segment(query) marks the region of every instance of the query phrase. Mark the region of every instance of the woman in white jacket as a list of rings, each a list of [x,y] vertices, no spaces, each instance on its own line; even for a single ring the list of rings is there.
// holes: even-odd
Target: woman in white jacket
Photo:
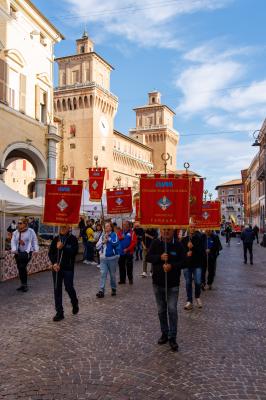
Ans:
[[[28,227],[28,218],[23,218],[18,221],[17,230],[13,233],[11,241],[11,253],[15,254],[15,258],[19,274],[19,277],[21,282],[21,286],[16,289],[19,291],[26,292],[28,291],[27,278],[27,266],[32,256],[32,252],[37,252],[39,249],[37,237],[33,229]]]

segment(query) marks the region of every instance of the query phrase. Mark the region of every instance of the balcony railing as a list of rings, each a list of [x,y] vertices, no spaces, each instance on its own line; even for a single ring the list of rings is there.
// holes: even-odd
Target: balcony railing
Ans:
[[[118,101],[118,97],[106,89],[102,87],[102,86],[95,82],[90,82],[80,83],[79,82],[69,85],[64,85],[57,87],[55,87],[54,91],[59,91],[72,89],[83,88],[98,88],[102,90],[103,92],[112,97],[117,101]]]

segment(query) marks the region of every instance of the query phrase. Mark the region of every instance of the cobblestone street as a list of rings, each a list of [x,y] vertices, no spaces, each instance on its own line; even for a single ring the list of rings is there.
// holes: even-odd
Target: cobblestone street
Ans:
[[[117,297],[110,297],[109,281],[104,299],[96,299],[100,274],[96,267],[80,264],[76,268],[76,287],[80,303],[80,314],[73,316],[68,298],[65,294],[65,319],[58,323],[51,322],[54,312],[51,273],[45,272],[29,277],[30,291],[24,294],[16,292],[18,279],[0,284],[1,346],[0,371],[0,400],[30,399],[34,400],[89,399],[100,400],[154,399],[201,400],[217,399],[266,400],[266,335],[265,322],[266,286],[265,249],[254,243],[254,265],[243,265],[242,245],[237,244],[237,239],[232,239],[230,248],[222,241],[224,249],[219,257],[214,290],[202,293],[203,310],[195,309],[191,312],[184,312],[185,294],[184,280],[182,275],[179,302],[178,354],[171,352],[168,344],[159,347],[156,342],[160,335],[158,317],[150,278],[144,279],[139,276],[141,265],[135,264],[134,285],[119,287]]]

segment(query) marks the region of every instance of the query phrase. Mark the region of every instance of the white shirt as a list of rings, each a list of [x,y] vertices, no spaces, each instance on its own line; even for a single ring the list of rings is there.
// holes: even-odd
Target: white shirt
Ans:
[[[12,236],[11,243],[11,249],[12,253],[16,253],[19,249],[21,251],[25,251],[28,253],[32,251],[33,251],[37,252],[39,249],[37,237],[33,229],[29,228],[28,229],[22,232],[17,231],[19,230],[14,231]],[[24,245],[19,245],[19,238],[24,241]]]

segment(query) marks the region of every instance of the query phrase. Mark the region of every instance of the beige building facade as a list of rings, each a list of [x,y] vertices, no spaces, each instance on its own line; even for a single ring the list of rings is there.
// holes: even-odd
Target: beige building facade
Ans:
[[[47,177],[54,178],[56,174],[56,148],[60,138],[54,125],[53,106],[53,80],[54,44],[59,42],[63,37],[60,33],[40,12],[29,0],[0,0],[0,130],[0,168],[1,178],[5,181],[5,173],[12,162],[18,159],[25,159],[33,165],[36,175],[36,195],[42,195],[44,187],[44,181]]]
[[[216,187],[218,194],[218,199],[221,203],[221,220],[224,222],[232,222],[240,226],[244,224],[244,187],[241,179],[236,179],[221,184]]]
[[[61,124],[63,136],[60,146],[58,169],[58,176],[62,176],[63,170],[67,171],[67,178],[86,180],[88,175],[87,168],[95,165],[95,157],[98,157],[98,165],[108,168],[106,187],[109,188],[117,185],[118,181],[124,186],[131,186],[138,191],[138,174],[143,173],[149,173],[163,169],[162,153],[169,153],[169,169],[176,169],[176,154],[179,135],[173,128],[174,113],[169,107],[162,105],[159,92],[152,92],[148,94],[148,104],[135,109],[136,115],[136,128],[130,130],[129,136],[114,130],[114,120],[118,107],[118,99],[110,90],[111,75],[113,68],[110,64],[94,51],[94,44],[85,31],[83,37],[76,41],[76,54],[57,59],[59,67],[59,84],[54,93],[54,107],[56,115]]]

